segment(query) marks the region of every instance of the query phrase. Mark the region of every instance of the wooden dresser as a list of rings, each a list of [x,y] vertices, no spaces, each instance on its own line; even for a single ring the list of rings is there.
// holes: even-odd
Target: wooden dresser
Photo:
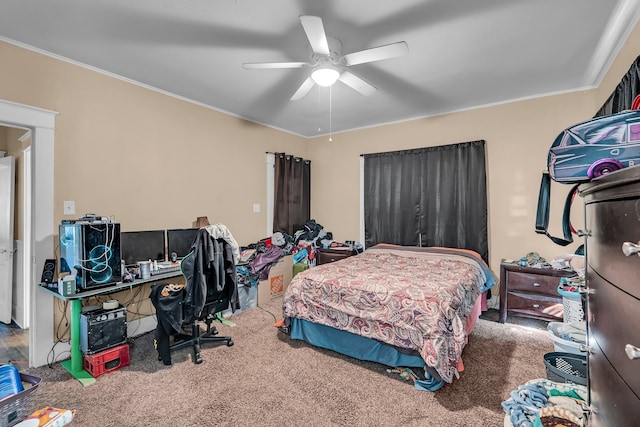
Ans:
[[[334,248],[321,248],[317,249],[317,256],[316,265],[326,264],[333,262],[355,255],[357,253],[349,247],[336,247]]]
[[[563,321],[563,301],[557,290],[561,277],[568,277],[575,274],[571,271],[560,270],[549,268],[522,267],[515,263],[502,262],[500,269],[500,298],[499,323],[505,323],[508,314],[550,321]]]
[[[580,194],[585,200],[586,249],[587,321],[588,344],[589,348],[588,363],[590,406],[589,426],[612,426],[619,427],[640,425],[640,220],[640,165],[609,174],[580,187]]]

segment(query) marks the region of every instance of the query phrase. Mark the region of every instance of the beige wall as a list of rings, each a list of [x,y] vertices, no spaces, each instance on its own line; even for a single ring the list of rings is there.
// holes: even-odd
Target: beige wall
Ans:
[[[546,168],[546,154],[555,136],[564,128],[592,116],[613,89],[640,51],[640,34],[638,27],[598,89],[529,100],[335,135],[332,142],[323,137],[308,140],[252,123],[2,42],[0,48],[3,65],[0,69],[0,98],[57,112],[55,139],[54,219],[56,224],[65,218],[62,214],[63,200],[73,200],[76,204],[76,217],[88,212],[113,217],[125,230],[190,227],[197,216],[207,216],[212,223],[220,222],[227,225],[242,246],[264,237],[266,229],[265,151],[281,151],[312,159],[312,216],[339,240],[357,240],[359,236],[359,154],[454,143],[479,139],[486,139],[488,168],[490,264],[496,275],[500,258],[515,258],[534,250],[548,258],[575,250],[576,245],[562,249],[534,232],[535,214],[541,171]],[[552,233],[559,234],[561,204],[568,190],[567,186],[555,185],[553,191]],[[573,220],[580,226],[581,207],[577,205]],[[257,214],[252,212],[253,203],[259,203],[263,209]]]
[[[614,89],[640,52],[640,26],[633,33],[598,89],[528,100],[334,135],[329,143],[327,137],[319,137],[309,141],[309,156],[312,160],[312,211],[315,218],[341,240],[354,240],[359,238],[359,158],[360,154],[448,144],[481,139],[486,140],[487,175],[489,198],[489,240],[490,268],[499,276],[499,261],[504,258],[518,258],[534,250],[547,259],[576,251],[577,243],[565,248],[555,245],[546,236],[535,234],[535,217],[541,174],[546,168],[547,152],[555,138],[564,128],[592,117]],[[561,216],[564,199],[571,186],[555,184],[552,188],[551,234],[561,235]],[[573,223],[576,228],[583,227],[581,199],[574,203],[572,214]]]
[[[240,245],[246,245],[266,236],[266,171],[265,152],[279,151],[307,157],[305,139],[271,129],[171,97],[92,71],[8,44],[0,42],[0,55],[3,65],[0,69],[0,99],[56,111],[54,174],[54,223],[92,213],[113,217],[123,231],[191,227],[198,216],[207,216],[210,222],[226,224]],[[147,285],[133,294],[124,292],[113,296],[127,305],[130,320],[152,313],[148,299],[149,291]],[[62,212],[65,199],[75,201],[76,215],[65,217]],[[64,306],[56,301],[55,325],[59,324]],[[56,328],[55,338],[66,336],[65,328]],[[261,213],[253,213],[253,203],[260,203]]]
[[[197,216],[207,216],[211,223],[225,223],[240,244],[248,244],[264,237],[266,232],[266,214],[265,151],[280,151],[307,157],[305,139],[233,117],[5,43],[0,42],[0,57],[4,58],[0,71],[0,98],[58,112],[56,123],[54,214],[56,224],[63,219],[63,200],[76,201],[76,215],[65,218],[75,218],[87,212],[112,217],[126,230],[138,230],[191,227]],[[260,213],[252,213],[253,203],[259,203],[263,209]]]

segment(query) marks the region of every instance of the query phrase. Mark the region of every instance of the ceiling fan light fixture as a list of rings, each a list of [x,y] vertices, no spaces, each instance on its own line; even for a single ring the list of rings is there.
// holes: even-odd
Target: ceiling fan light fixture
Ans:
[[[332,85],[337,81],[341,74],[334,68],[330,67],[320,67],[312,72],[311,77],[315,83],[319,85],[319,86],[328,87]]]

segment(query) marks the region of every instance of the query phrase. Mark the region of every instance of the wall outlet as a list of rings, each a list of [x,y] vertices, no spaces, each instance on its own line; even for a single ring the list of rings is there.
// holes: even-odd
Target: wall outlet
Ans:
[[[253,212],[255,213],[259,213],[261,211],[261,207],[260,204],[256,204],[258,203],[254,204],[253,205]]]
[[[75,215],[75,202],[73,201],[64,201],[63,204],[63,211],[64,215]]]

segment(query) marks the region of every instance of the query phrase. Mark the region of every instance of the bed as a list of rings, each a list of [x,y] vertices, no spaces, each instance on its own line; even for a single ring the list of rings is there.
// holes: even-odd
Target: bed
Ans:
[[[359,359],[373,361],[395,368],[424,368],[424,377],[414,380],[415,388],[434,391],[451,382],[463,368],[461,358],[462,351],[480,313],[483,293],[496,283],[493,275],[481,257],[474,251],[448,248],[423,248],[380,244],[367,249],[363,253],[333,263],[321,265],[297,274],[285,291],[283,309],[285,324],[291,337]]]

